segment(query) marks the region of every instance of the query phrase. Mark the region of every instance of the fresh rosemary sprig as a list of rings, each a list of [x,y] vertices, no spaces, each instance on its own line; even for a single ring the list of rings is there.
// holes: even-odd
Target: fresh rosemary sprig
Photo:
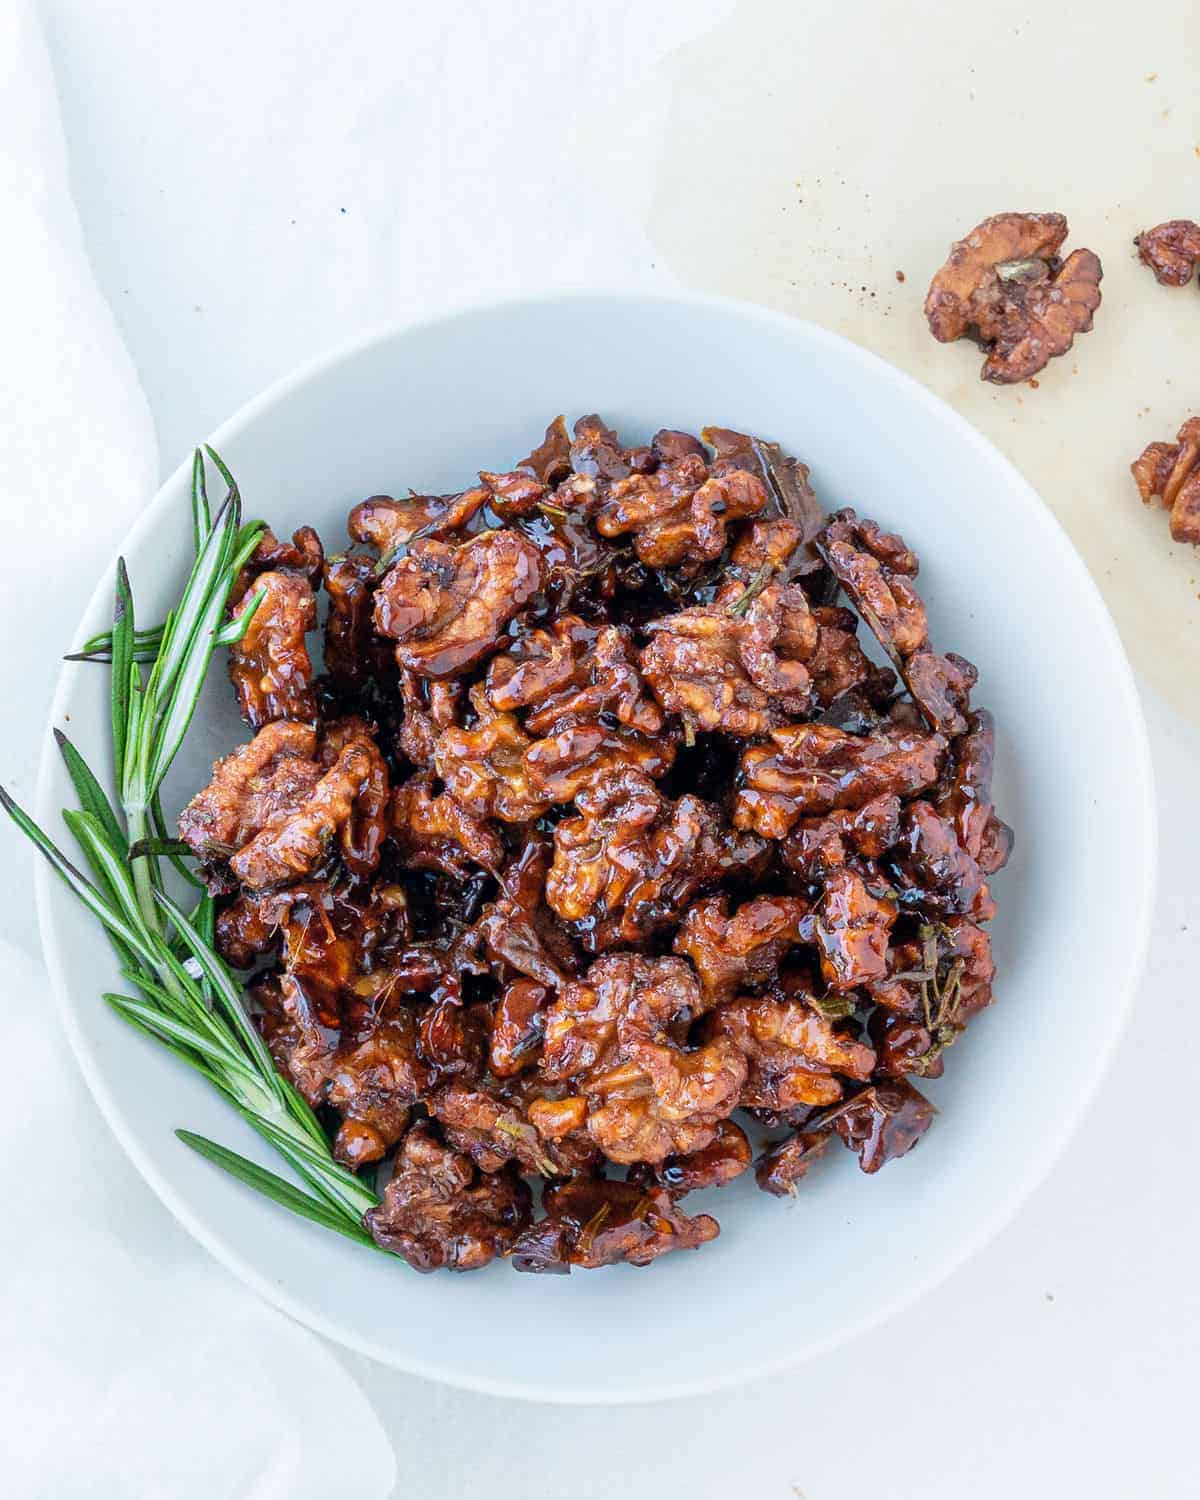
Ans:
[[[248,1185],[304,1217],[362,1243],[372,1244],[361,1216],[379,1200],[366,1184],[333,1160],[325,1131],[297,1089],[277,1071],[229,971],[213,947],[214,908],[206,892],[189,915],[167,891],[158,858],[165,855],[192,884],[177,842],[167,836],[160,801],[160,788],[188,730],[214,649],[240,638],[262,597],[252,598],[237,621],[223,624],[234,582],[263,534],[262,522],[242,523],[238,487],[211,448],[208,455],[228,486],[228,495],[214,518],[208,509],[204,455],[196,451],[191,506],[196,561],[177,605],[160,628],[136,631],[133,594],[123,560],[118,563],[113,629],[105,638],[94,637],[77,656],[111,661],[111,729],[116,788],[115,805],[66,735],[54,731],[80,805],[62,814],[92,873],[89,879],[1,787],[0,804],[109,934],[125,980],[140,994],[108,993],[103,997],[117,1014],[198,1072],[277,1150],[308,1188],[307,1192],[205,1138],[179,1130],[180,1140]]]

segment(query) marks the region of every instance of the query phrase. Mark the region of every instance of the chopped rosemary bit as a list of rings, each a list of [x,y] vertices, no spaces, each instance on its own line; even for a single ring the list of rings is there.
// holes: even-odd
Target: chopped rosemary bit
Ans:
[[[771,564],[765,563],[759,567],[742,595],[728,607],[728,613],[742,618],[747,612],[752,601],[761,594],[766,587],[774,570]]]

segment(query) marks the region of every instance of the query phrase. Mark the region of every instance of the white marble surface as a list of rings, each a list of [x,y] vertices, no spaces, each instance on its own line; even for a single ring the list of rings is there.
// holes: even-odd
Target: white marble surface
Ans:
[[[1120,269],[1073,377],[1064,360],[1035,394],[977,388],[966,350],[927,347],[917,322],[924,279],[946,241],[984,213],[1008,206],[1062,207],[1123,255],[1125,224],[1099,214],[1107,179],[1095,135],[1140,129],[1119,170],[1153,218],[1200,213],[1200,125],[1188,118],[1198,42],[1189,4],[1151,1],[1115,23],[1001,2],[982,9],[709,1],[574,8],[539,0],[433,6],[165,0],[46,0],[44,8],[85,242],[150,401],[164,467],[238,404],[299,360],[374,324],[486,292],[590,280],[705,286],[785,306],[840,329],[910,369],[976,420],[1064,511],[1063,488],[1091,496],[1108,561],[1085,547],[1135,643],[1173,589],[1178,595],[1155,676],[1186,707],[1196,678],[1193,562],[1156,553],[1124,491],[1087,478],[1124,457],[1146,394],[1128,372],[1153,368],[1155,421],[1186,384],[1200,298],[1150,289],[1146,316],[1119,312],[1118,295],[1143,283]],[[922,1305],[817,1364],[731,1395],[636,1410],[543,1410],[436,1388],[345,1355],[396,1445],[402,1493],[434,1500],[465,1495],[682,1497],[930,1500],[1080,1494],[1092,1500],[1200,1496],[1190,1422],[1200,1371],[1195,1265],[1198,1056],[1189,1032],[1200,946],[1194,869],[1200,818],[1194,787],[1200,736],[1147,687],[1163,832],[1161,888],[1151,964],[1122,1056],[1064,1157],[1012,1226]],[[200,1255],[136,1180],[86,1099],[79,1100],[98,1164],[137,1197],[160,1256]],[[1113,809],[1112,878],[1120,882],[1120,808]],[[1133,548],[1146,573],[1135,597],[1126,565]],[[797,1274],[820,1276],[820,1243]],[[33,941],[17,894],[15,935]]]

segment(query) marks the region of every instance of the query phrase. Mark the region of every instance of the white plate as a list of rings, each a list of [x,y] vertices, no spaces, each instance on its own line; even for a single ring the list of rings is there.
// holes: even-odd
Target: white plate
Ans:
[[[786,1206],[744,1180],[711,1196],[723,1230],[717,1242],[653,1265],[552,1278],[516,1275],[503,1263],[469,1276],[422,1276],[285,1214],[185,1150],[171,1132],[187,1126],[278,1168],[258,1139],[197,1077],[119,1022],[97,997],[117,980],[105,939],[45,866],[37,871],[39,907],[48,962],[81,1068],[120,1141],[166,1204],[207,1248],[266,1298],[327,1335],[393,1366],[482,1391],[560,1402],[645,1400],[715,1389],[806,1359],[877,1323],[932,1287],[997,1230],[1051,1165],[1084,1108],[1115,1045],[1142,961],[1152,898],[1155,838],[1150,765],[1139,703],[1116,632],[1084,567],[1042,502],[998,452],[925,389],[859,348],[813,326],[728,301],[583,294],[487,306],[378,335],[287,377],[213,435],[254,513],[282,532],[313,521],[332,552],[343,542],[347,509],[369,492],[449,491],[526,453],[552,415],[599,411],[631,441],[662,427],[724,425],[768,435],[805,459],[827,508],[849,503],[903,533],[920,554],[934,640],[979,664],[978,702],[994,709],[999,727],[997,803],[1018,834],[1015,858],[996,884],[997,1001],[948,1057],[947,1078],[929,1088],[942,1112],[917,1151],[870,1178],[842,1151]],[[186,465],[162,489],[124,544],[142,623],[158,618],[184,578],[190,554]],[[65,667],[52,713],[98,768],[106,765],[106,674],[83,664]],[[170,790],[181,801],[240,732],[219,670]],[[71,789],[51,746],[42,766],[36,813],[53,830]],[[81,636],[104,627],[110,609],[111,567],[82,620]]]

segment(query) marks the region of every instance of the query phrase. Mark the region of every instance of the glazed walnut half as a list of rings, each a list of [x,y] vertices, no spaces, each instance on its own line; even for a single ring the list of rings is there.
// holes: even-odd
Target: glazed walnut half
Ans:
[[[1178,287],[1187,285],[1200,265],[1200,225],[1194,221],[1181,219],[1164,222],[1140,234],[1135,240],[1141,261],[1151,269],[1160,284]]]
[[[1182,425],[1173,444],[1158,442],[1149,444],[1130,467],[1143,502],[1150,505],[1156,496],[1170,513],[1170,534],[1176,542],[1200,545],[1200,417],[1191,417]]]
[[[986,352],[981,378],[1000,384],[1027,380],[1071,347],[1075,334],[1090,330],[1100,299],[1101,262],[1091,250],[1075,250],[1063,261],[1058,254],[1069,231],[1065,216],[1055,213],[1005,213],[988,218],[952,246],[946,262],[933,278],[924,306],[931,333],[941,343],[969,336]]]

